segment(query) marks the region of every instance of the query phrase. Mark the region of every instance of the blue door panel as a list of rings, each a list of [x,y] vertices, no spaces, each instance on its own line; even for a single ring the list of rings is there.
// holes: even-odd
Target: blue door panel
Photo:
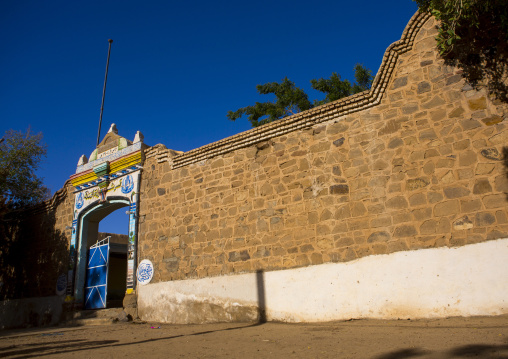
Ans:
[[[106,307],[107,287],[108,268],[109,256],[109,238],[106,239],[97,243],[89,249],[88,263],[86,272],[85,289],[85,309],[97,309]]]

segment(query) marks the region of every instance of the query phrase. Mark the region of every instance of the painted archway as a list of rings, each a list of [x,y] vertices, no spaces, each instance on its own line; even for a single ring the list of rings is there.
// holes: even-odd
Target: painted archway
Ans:
[[[144,156],[143,151],[146,146],[142,142],[142,135],[138,132],[133,142],[118,135],[114,123],[103,140],[92,153],[89,162],[84,155],[80,158],[75,175],[71,176],[71,182],[75,188],[75,197],[67,288],[67,300],[77,303],[83,303],[84,297],[84,286],[86,275],[87,251],[89,247],[97,241],[99,222],[108,215],[117,209],[129,206],[129,231],[127,249],[125,288],[127,294],[132,293],[136,285],[135,278],[137,238],[139,186]]]

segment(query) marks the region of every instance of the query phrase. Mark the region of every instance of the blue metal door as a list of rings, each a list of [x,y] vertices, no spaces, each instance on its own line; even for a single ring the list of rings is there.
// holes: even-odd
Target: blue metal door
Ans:
[[[109,253],[109,236],[103,240],[98,242],[89,249],[87,269],[86,270],[85,293],[85,309],[93,309],[106,308],[107,288],[108,273]]]

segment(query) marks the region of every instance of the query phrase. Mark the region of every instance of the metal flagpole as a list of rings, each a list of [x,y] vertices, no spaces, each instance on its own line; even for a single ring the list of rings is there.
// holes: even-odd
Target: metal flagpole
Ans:
[[[100,114],[100,119],[98,132],[97,143],[96,147],[97,146],[99,145],[101,128],[102,118],[103,113],[105,96],[107,79],[108,73],[109,62],[111,49],[111,45],[113,41],[114,40],[110,39],[108,40],[109,44],[108,53],[106,68],[104,84],[103,89],[102,100]]]

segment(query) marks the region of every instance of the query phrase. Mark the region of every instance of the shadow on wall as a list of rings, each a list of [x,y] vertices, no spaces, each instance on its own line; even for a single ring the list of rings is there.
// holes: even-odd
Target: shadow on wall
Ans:
[[[55,229],[55,212],[51,211],[35,214],[28,212],[0,212],[0,300],[8,300],[35,297],[55,296],[58,275],[67,273],[67,269],[69,257],[68,241],[66,235],[59,230]],[[38,320],[41,325],[39,318],[33,318],[33,322]]]
[[[470,84],[474,87],[487,83],[487,87],[490,93],[503,102],[508,102],[508,44],[504,39],[506,36],[505,28],[506,20],[502,21],[505,14],[494,12],[486,12],[478,18],[479,22],[478,26],[461,26],[456,30],[458,35],[460,35],[450,52],[444,55],[446,65],[459,67],[463,72],[463,75]]]
[[[258,299],[258,323],[260,324],[265,323],[267,322],[266,311],[266,302],[265,289],[264,274],[263,270],[257,270],[256,273],[256,279]]]
[[[502,158],[505,169],[505,175],[508,180],[508,147],[503,147],[502,154]],[[508,191],[505,192],[506,199],[508,202]]]

